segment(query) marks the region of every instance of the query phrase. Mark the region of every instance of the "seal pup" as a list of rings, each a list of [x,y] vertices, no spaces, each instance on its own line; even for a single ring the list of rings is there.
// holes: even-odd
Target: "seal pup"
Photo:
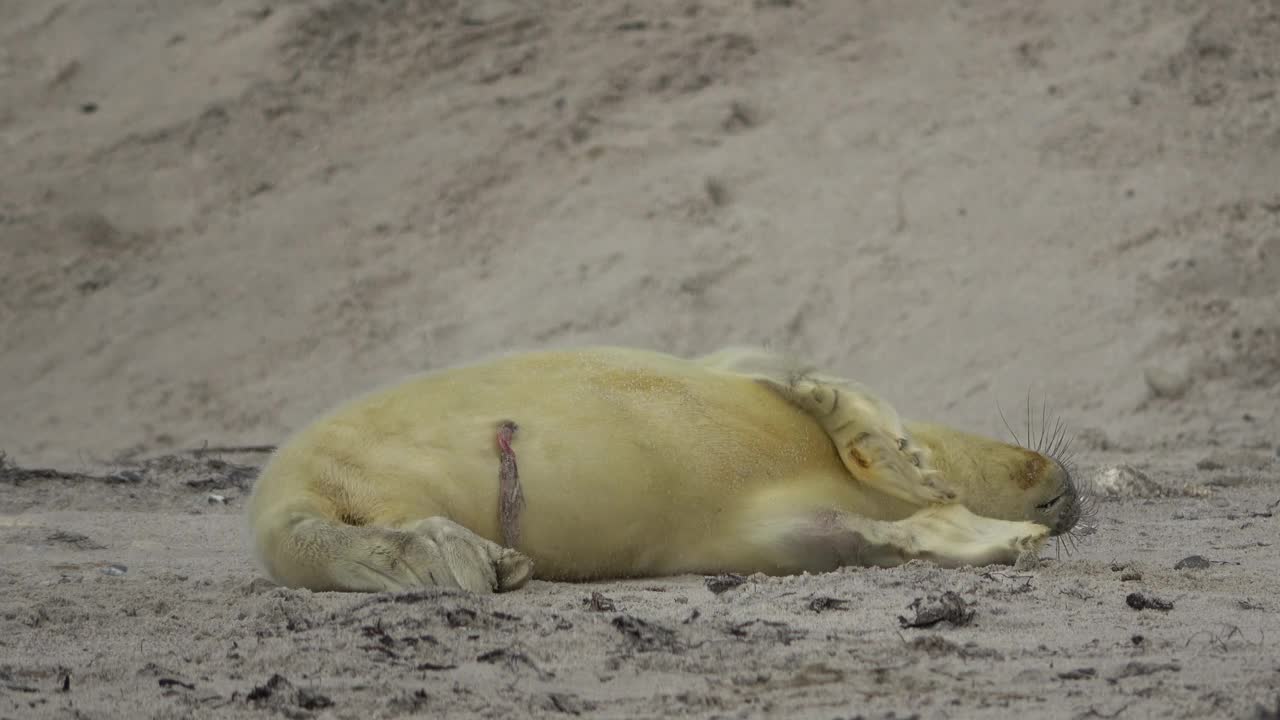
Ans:
[[[280,584],[317,590],[376,591],[438,586],[485,592],[516,590],[530,579],[579,580],[722,572],[782,574],[829,571],[845,565],[890,566],[921,558],[946,567],[1014,562],[1037,554],[1048,536],[1070,530],[1071,477],[1060,463],[1033,451],[940,426],[902,422],[888,404],[851,382],[804,371],[781,356],[730,352],[689,359],[641,349],[604,347],[521,353],[419,375],[346,402],[301,430],[275,451],[254,485],[247,512],[254,555],[266,574]],[[503,497],[519,497],[519,508],[503,508]],[[513,471],[503,488],[503,466]]]

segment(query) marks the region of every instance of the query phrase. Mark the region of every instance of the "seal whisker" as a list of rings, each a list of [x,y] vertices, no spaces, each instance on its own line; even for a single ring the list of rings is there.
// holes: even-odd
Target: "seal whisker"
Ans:
[[[1032,433],[1031,418],[1031,390],[1028,386],[1026,401],[1026,436],[1029,445]],[[1042,432],[1040,440],[1043,440],[1043,434]],[[1038,440],[1037,445],[1040,444]]]
[[[1012,428],[1004,415],[1000,406],[998,398],[997,397],[996,402],[998,412],[1001,419],[1006,428],[1010,433],[1015,443],[1019,445],[1024,445],[1018,437],[1016,433]]]
[[[1065,428],[1060,417],[1055,419],[1055,424],[1053,432],[1045,452],[1048,455],[1056,457],[1057,452],[1059,449],[1061,440],[1065,433]]]
[[[1039,450],[1039,445],[1044,442],[1044,425],[1048,419],[1048,413],[1047,415],[1048,406],[1047,402],[1042,400],[1041,403],[1041,436],[1036,442],[1037,448],[1036,446],[1037,453]]]

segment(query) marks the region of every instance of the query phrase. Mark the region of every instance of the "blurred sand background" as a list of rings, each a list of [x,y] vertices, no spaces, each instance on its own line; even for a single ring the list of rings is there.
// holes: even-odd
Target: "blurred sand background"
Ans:
[[[1252,717],[1259,703],[1279,714],[1280,342],[1280,5],[1273,0],[916,3],[884,0],[425,0],[0,2],[0,451],[0,717],[442,716],[997,717]],[[1082,476],[1125,463],[1151,481],[1101,504],[1099,533],[1027,576],[913,567],[750,582],[716,595],[698,577],[572,587],[538,583],[507,597],[358,598],[272,588],[257,578],[240,545],[242,499],[263,456],[182,453],[203,445],[273,444],[337,401],[404,375],[514,349],[601,343],[639,345],[689,355],[727,344],[764,343],[804,355],[875,387],[904,413],[1007,438],[1000,416],[1043,402],[1075,432]],[[972,624],[903,630],[896,619],[913,599],[948,589],[976,603]],[[1132,610],[1124,599],[1135,591],[1171,600],[1171,611]],[[595,590],[614,602],[613,612],[584,604]],[[1209,558],[1208,567],[1173,569],[1190,554]]]

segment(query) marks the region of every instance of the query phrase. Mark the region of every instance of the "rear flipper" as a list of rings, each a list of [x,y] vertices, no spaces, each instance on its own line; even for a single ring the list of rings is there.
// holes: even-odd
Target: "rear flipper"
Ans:
[[[290,586],[324,590],[365,592],[392,591],[429,587],[458,588],[478,593],[502,592],[521,588],[532,575],[532,561],[526,556],[485,539],[445,517],[431,517],[394,527],[354,526],[333,521],[321,516],[296,512],[272,532],[260,533],[257,539],[266,570],[277,581]]]
[[[791,358],[765,350],[746,348],[727,348],[698,359],[702,364],[756,379],[813,417],[831,438],[843,463],[855,479],[882,492],[917,505],[955,502],[958,495],[931,465],[928,449],[911,441],[895,409],[864,386],[847,379],[823,375]]]

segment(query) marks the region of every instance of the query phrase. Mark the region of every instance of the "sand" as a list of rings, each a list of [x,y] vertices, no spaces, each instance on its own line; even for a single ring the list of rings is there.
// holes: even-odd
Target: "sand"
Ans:
[[[952,3],[814,0],[172,2],[0,1],[0,451],[0,717],[668,717],[1277,717],[1280,713],[1280,505],[1280,9],[1273,1]],[[536,582],[518,593],[483,598],[434,591],[371,597],[277,589],[259,577],[244,551],[242,504],[263,453],[190,453],[201,446],[272,445],[336,402],[401,376],[516,348],[625,343],[689,355],[727,344],[768,343],[874,386],[904,413],[1007,438],[1001,417],[1042,402],[1075,433],[1080,478],[1130,466],[1148,479],[1099,502],[1099,530],[1036,570],[901,568],[707,585],[701,576],[571,586]],[[959,621],[909,628],[914,604],[945,599]]]

